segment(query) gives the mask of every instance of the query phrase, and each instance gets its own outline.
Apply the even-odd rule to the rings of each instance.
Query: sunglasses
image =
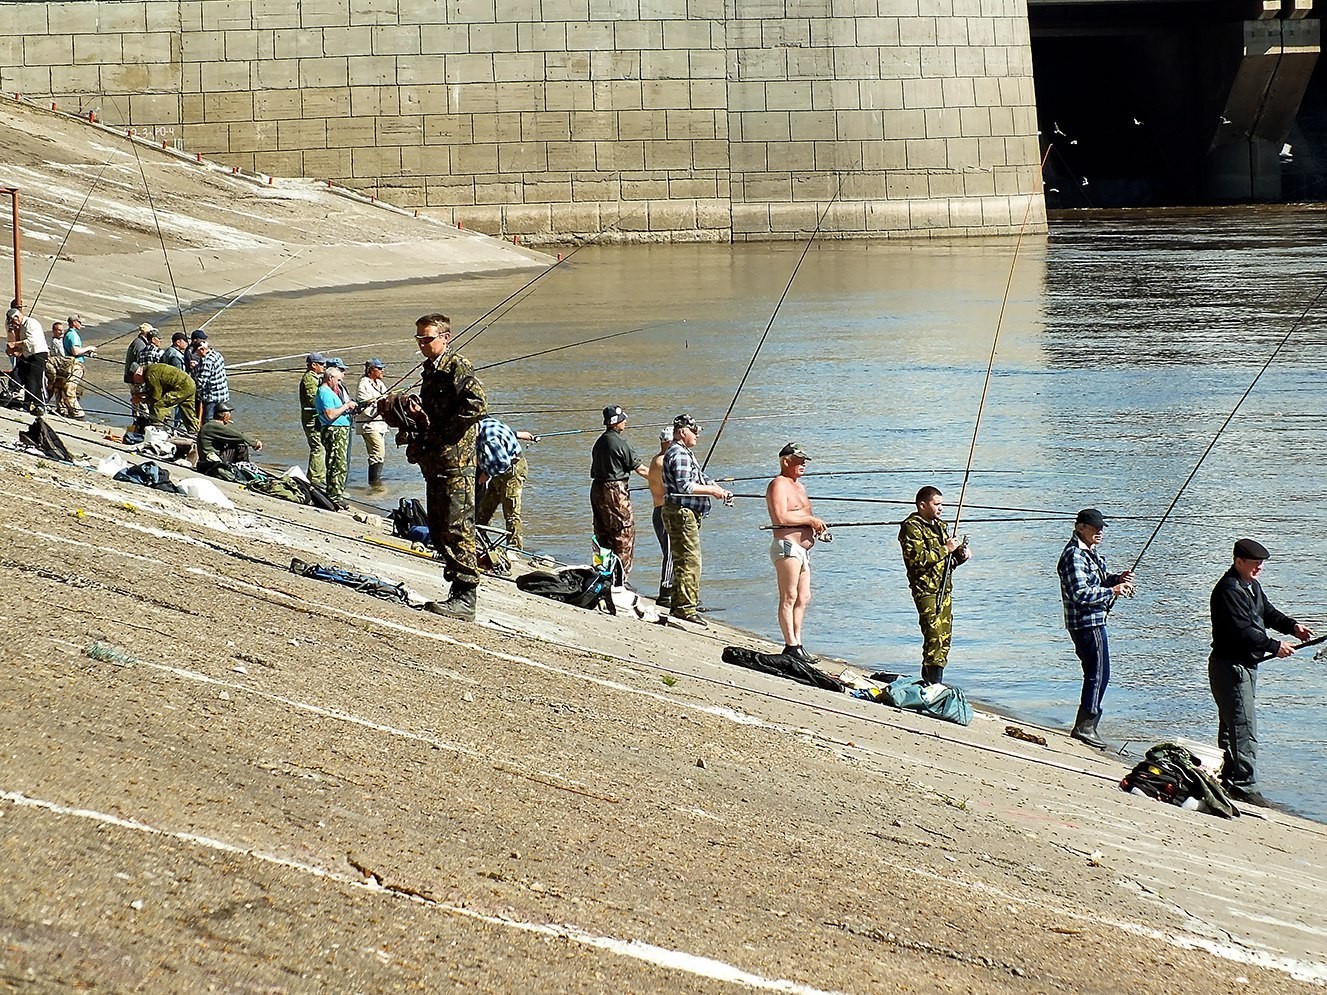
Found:
[[[420,336],[416,335],[415,338],[416,342],[420,344],[427,344],[433,342],[439,336]]]

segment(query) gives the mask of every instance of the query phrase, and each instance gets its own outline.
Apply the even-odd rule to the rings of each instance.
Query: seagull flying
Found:
[[[1142,122],[1137,118],[1135,116],[1132,120],[1133,125],[1138,126],[1142,126],[1143,122]]]
[[[1089,185],[1089,181],[1087,177],[1083,177],[1081,181],[1081,186],[1085,187]]]
[[[1291,143],[1284,143],[1279,154],[1283,160],[1289,160],[1293,158]]]
[[[1065,136],[1065,134],[1059,127],[1057,122],[1053,122],[1053,130],[1054,134],[1061,136]]]
[[[1220,119],[1220,124],[1224,126],[1232,123],[1231,119],[1228,118],[1221,114]]]

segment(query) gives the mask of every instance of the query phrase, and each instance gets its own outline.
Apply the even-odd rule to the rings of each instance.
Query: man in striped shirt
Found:
[[[230,399],[227,376],[224,358],[220,352],[211,347],[204,332],[198,332],[196,342],[196,350],[199,357],[199,363],[193,374],[196,388],[196,397],[199,407],[201,423],[205,424],[215,417],[217,405]]]
[[[704,474],[692,451],[702,429],[691,416],[682,413],[673,420],[673,443],[664,454],[663,472],[665,491],[663,517],[673,559],[674,581],[671,604],[671,617],[703,626],[707,624],[699,612],[702,559],[699,533],[701,521],[710,511],[712,497],[730,503],[733,495]]]

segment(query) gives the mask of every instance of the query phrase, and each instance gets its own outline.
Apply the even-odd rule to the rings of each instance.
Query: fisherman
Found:
[[[1110,661],[1106,626],[1107,616],[1118,597],[1133,597],[1135,576],[1131,570],[1111,574],[1108,570],[1105,557],[1096,550],[1103,540],[1106,523],[1103,514],[1094,507],[1078,511],[1073,535],[1063,550],[1057,565],[1066,627],[1081,663],[1083,675],[1080,703],[1071,736],[1092,747],[1104,749],[1107,745],[1098,732],[1103,700],[1110,676]]]
[[[195,348],[199,361],[192,375],[196,386],[196,396],[201,420],[204,424],[213,419],[217,405],[230,399],[227,374],[224,358],[220,352],[212,348],[205,332],[195,332]]]
[[[699,612],[702,565],[700,534],[701,521],[710,511],[712,497],[730,504],[734,496],[704,474],[692,451],[701,430],[700,425],[689,414],[679,414],[673,421],[673,441],[664,455],[664,481],[666,490],[663,517],[669,538],[674,570],[674,584],[671,602],[670,617],[704,627],[708,624]]]
[[[147,362],[144,357],[152,346],[151,339],[157,331],[149,322],[143,322],[138,327],[138,333],[127,347],[124,368],[124,383],[132,384],[132,373],[135,366],[146,366]]]
[[[326,495],[338,510],[346,510],[349,506],[343,498],[348,469],[346,458],[351,425],[351,415],[359,404],[346,393],[343,383],[343,370],[337,367],[330,367],[324,372],[323,381],[315,397],[317,419],[326,456]]]
[[[921,488],[915,496],[916,510],[901,523],[899,537],[904,562],[923,637],[921,676],[926,683],[941,683],[952,638],[952,571],[970,559],[972,554],[965,539],[949,536],[947,524],[942,519],[944,497],[938,488],[929,485]]]
[[[815,659],[805,650],[802,640],[802,623],[811,598],[811,575],[810,550],[827,532],[825,521],[813,515],[810,500],[801,481],[810,457],[797,443],[787,443],[779,452],[780,473],[767,485],[765,497],[773,531],[770,556],[775,569],[779,600],[777,612],[778,622],[785,641],[783,653],[808,663]]]
[[[472,622],[475,617],[479,576],[475,535],[476,425],[485,413],[485,391],[468,359],[448,351],[452,334],[450,318],[440,313],[429,313],[416,320],[415,342],[424,358],[421,389],[417,402],[406,398],[405,406],[415,425],[405,432],[407,461],[420,467],[426,486],[427,513],[432,545],[444,562],[443,573],[451,585],[448,600],[427,605],[434,612]]]
[[[188,339],[183,331],[173,333],[170,346],[165,351],[161,361],[178,369],[187,371],[187,365],[185,354],[188,347]]]
[[[671,427],[665,427],[659,431],[659,452],[652,459],[647,469],[647,478],[653,502],[652,523],[661,551],[661,564],[659,590],[655,605],[660,609],[670,609],[674,579],[673,565],[668,534],[662,518],[666,495],[663,473],[664,455],[672,444],[673,434]]]
[[[1295,644],[1269,637],[1267,628],[1292,635],[1303,642],[1314,637],[1310,629],[1276,609],[1267,599],[1258,579],[1270,554],[1263,544],[1245,537],[1234,544],[1232,565],[1216,584],[1211,594],[1212,648],[1209,658],[1209,683],[1219,716],[1218,744],[1225,755],[1220,777],[1228,794],[1236,800],[1263,807],[1269,804],[1258,788],[1256,774],[1257,733],[1255,711],[1256,678],[1259,664],[1267,659],[1288,657],[1296,651]]]
[[[14,359],[14,378],[24,391],[23,406],[33,414],[40,415],[45,412],[45,378],[49,348],[45,332],[39,321],[16,307],[8,311],[10,333],[7,338],[6,352]]]
[[[523,550],[523,527],[522,504],[523,489],[528,475],[528,465],[521,442],[538,443],[539,437],[526,430],[514,430],[496,417],[486,416],[479,421],[477,428],[477,502],[476,523],[488,526],[500,506],[503,512],[505,526],[511,537],[511,547]]]
[[[365,445],[368,465],[368,481],[371,487],[377,488],[382,486],[381,479],[385,456],[385,436],[389,428],[379,413],[377,402],[387,393],[387,387],[383,380],[385,365],[380,359],[372,358],[365,363],[364,373],[357,385],[356,397],[359,407],[354,416],[355,426]]]
[[[207,333],[202,329],[197,329],[191,334],[189,344],[185,351],[185,371],[194,376],[201,362],[201,355],[198,348],[200,343],[207,340]]]
[[[50,340],[45,369],[45,394],[48,400],[54,402],[56,414],[66,414],[62,401],[64,384],[69,376],[71,363],[64,350],[64,333],[66,329],[65,323],[59,320],[52,322],[50,329]]]
[[[83,318],[78,314],[70,316],[67,320],[62,342],[65,355],[69,361],[68,368],[68,375],[62,382],[62,393],[57,399],[57,411],[62,403],[66,416],[81,420],[86,417],[80,401],[83,391],[83,384],[86,373],[86,360],[97,355],[97,346],[84,345],[82,336]]]
[[[321,429],[318,420],[316,399],[326,367],[326,358],[321,352],[311,352],[306,357],[306,371],[301,379],[298,390],[301,424],[309,449],[307,476],[310,483],[320,490],[326,488],[326,452],[323,445]]]
[[[197,443],[199,456],[197,470],[208,475],[227,480],[235,480],[234,464],[249,461],[249,449],[259,453],[263,447],[262,441],[250,437],[231,425],[234,408],[228,400],[216,403],[214,418],[203,425],[198,434]],[[171,370],[166,364],[154,364]]]
[[[158,362],[134,367],[131,373],[131,383],[153,422],[163,425],[171,424],[177,414],[188,432],[192,434],[200,430],[197,418],[196,391],[194,381],[186,373],[167,364]]]
[[[622,566],[624,582],[629,576],[634,560],[634,515],[628,485],[629,474],[635,473],[648,479],[648,469],[623,434],[627,426],[628,415],[620,405],[609,405],[603,409],[604,431],[594,444],[592,451],[590,502],[596,541],[616,554]]]
[[[146,365],[162,362],[165,354],[162,337],[158,330],[154,329],[149,335],[148,346],[142,353],[141,364]]]

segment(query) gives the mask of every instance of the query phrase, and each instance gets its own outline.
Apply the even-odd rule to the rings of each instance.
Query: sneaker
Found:
[[[693,612],[685,614],[672,613],[670,617],[675,620],[694,624],[700,627],[708,627],[708,622],[698,613]]]

